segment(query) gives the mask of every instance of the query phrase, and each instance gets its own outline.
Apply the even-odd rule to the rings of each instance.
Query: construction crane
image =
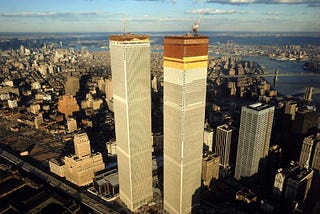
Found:
[[[201,19],[202,13],[203,15],[203,10],[201,10],[201,11],[196,22],[194,23],[193,28],[194,36],[198,36],[198,31]]]

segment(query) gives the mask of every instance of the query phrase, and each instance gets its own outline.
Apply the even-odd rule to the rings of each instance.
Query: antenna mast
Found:
[[[126,34],[126,21],[125,16],[124,14],[122,18],[123,30],[123,34]]]

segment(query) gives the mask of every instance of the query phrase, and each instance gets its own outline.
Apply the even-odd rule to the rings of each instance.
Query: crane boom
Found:
[[[201,10],[201,11],[196,22],[194,23],[193,28],[194,36],[198,36],[198,31],[201,19],[202,13],[203,15],[203,10]]]

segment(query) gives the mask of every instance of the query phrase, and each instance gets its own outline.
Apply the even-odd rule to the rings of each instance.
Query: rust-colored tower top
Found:
[[[196,36],[190,35],[186,34],[188,35],[182,35],[170,36],[166,36],[164,37],[165,43],[167,40],[167,43],[171,43],[188,44],[195,44],[204,43],[208,43],[208,36]]]
[[[141,35],[133,34],[129,33],[131,34],[124,34],[114,35],[110,35],[110,38],[109,36],[110,41],[132,41],[145,40],[149,40],[150,36],[148,35]]]
[[[164,39],[164,57],[168,57],[182,59],[185,57],[191,57],[204,56],[208,55],[208,37],[206,36],[200,36],[184,35],[182,36],[166,36]]]

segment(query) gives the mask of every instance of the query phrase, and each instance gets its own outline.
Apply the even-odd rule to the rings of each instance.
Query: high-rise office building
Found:
[[[168,36],[164,38],[164,210],[169,213],[191,213],[193,207],[199,203],[198,194],[201,184],[201,173],[202,155],[203,137],[205,110],[206,86],[208,51],[208,36],[187,36]]]
[[[299,170],[297,174],[294,174],[290,175],[287,181],[285,190],[284,194],[284,198],[288,200],[293,201],[303,202],[306,198],[310,189],[313,176],[314,172],[312,169],[307,169],[303,168]]]
[[[273,190],[273,194],[278,200],[283,198],[288,200],[293,201],[303,202],[306,198],[310,189],[312,180],[314,173],[313,169],[300,168],[298,164],[297,164],[292,161],[290,164],[290,166],[284,169],[280,168],[277,173],[275,177],[274,185]]]
[[[110,47],[111,63],[113,87],[113,92],[117,149],[119,177],[120,199],[126,204],[129,209],[133,211],[151,200],[153,196],[152,183],[152,144],[151,121],[151,97],[150,64],[150,43],[149,36],[143,35],[126,34],[122,35],[110,35]]]
[[[214,134],[213,129],[212,129],[208,127],[207,126],[204,130],[203,137],[204,150],[208,151],[213,152],[214,148],[213,147],[213,136]]]
[[[230,165],[230,161],[229,163],[230,157],[230,153],[232,136],[234,128],[225,124],[224,125],[218,126],[216,130],[216,136],[215,153],[221,157],[221,165],[225,168],[229,167]]]
[[[112,100],[113,94],[112,80],[110,79],[106,79],[105,82],[105,88],[106,98],[108,101]]]
[[[219,173],[220,157],[216,155],[206,153],[203,155],[202,166],[202,171],[201,178],[203,181],[204,185],[209,186],[212,179],[213,179],[217,180],[219,177]]]
[[[311,167],[316,147],[317,142],[320,141],[320,136],[317,136],[311,135],[309,136],[304,138],[300,154],[299,162],[299,166],[302,167],[307,168]]]
[[[294,134],[297,134],[301,135],[307,134],[309,130],[316,129],[318,126],[318,122],[319,112],[315,111],[312,109],[305,108],[301,108],[297,110],[295,114],[295,118],[292,122],[291,132]]]
[[[86,156],[91,154],[91,150],[90,143],[88,136],[86,133],[82,133],[80,134],[76,134],[74,137],[74,144],[75,154],[76,156],[82,158],[80,157]]]
[[[307,87],[306,89],[305,87],[305,92],[304,99],[308,101],[312,101],[313,87]]]
[[[297,103],[295,102],[287,102],[285,105],[285,113],[286,115],[290,115],[291,120],[294,120],[295,118],[295,116],[297,108]]]
[[[310,161],[310,164],[314,172],[313,178],[310,190],[310,198],[317,199],[315,198],[320,198],[320,191],[319,193],[320,185],[320,133],[317,134],[318,140],[315,144],[315,148],[313,156],[312,164],[312,166]],[[316,213],[315,211],[314,213]]]
[[[89,184],[93,182],[93,179],[96,172],[106,169],[105,168],[101,153],[91,153],[90,141],[86,133],[83,133],[74,135],[74,142],[75,154],[71,155],[65,156],[62,161],[56,160],[49,161],[50,171],[62,177],[66,177],[67,180],[79,186],[84,186]]]
[[[271,133],[273,122],[274,112],[274,108],[275,107],[260,103],[256,103],[251,105],[242,107],[240,125],[238,144],[236,163],[235,174],[235,178],[239,179],[242,177],[252,176],[254,174],[258,172],[259,167],[259,163],[261,159],[266,157],[268,153]]]
[[[106,100],[109,110],[113,112],[114,111],[113,104],[113,93],[112,80],[113,79],[109,78],[105,80],[105,86]]]
[[[275,178],[273,188],[273,196],[278,199],[282,199],[286,190],[286,184],[289,177],[290,176],[293,174],[297,174],[300,170],[299,166],[293,161],[291,161],[290,165],[284,169],[279,167],[278,172],[275,176]]]
[[[315,150],[312,163],[312,168],[318,172],[320,171],[320,138],[315,148]]]
[[[67,80],[64,85],[65,87],[65,94],[70,94],[68,95],[76,96],[76,94],[79,90],[80,89],[80,85],[79,78],[78,77],[70,76],[72,77],[68,77]]]

